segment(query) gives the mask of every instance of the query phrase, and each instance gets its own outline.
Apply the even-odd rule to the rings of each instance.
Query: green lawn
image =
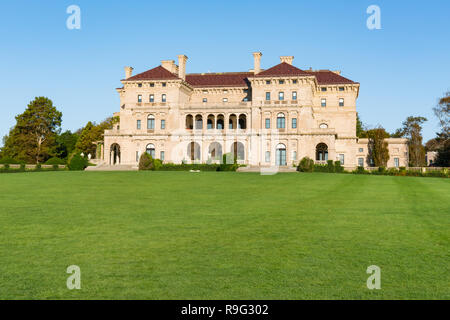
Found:
[[[249,173],[123,172],[40,172],[0,174],[0,299],[342,299],[450,299],[449,250],[450,216],[450,179],[353,175],[349,174],[310,174],[290,173],[267,176]],[[68,265],[78,265],[81,269],[81,290],[68,290],[66,285]],[[368,290],[366,269],[370,264],[381,267],[381,290]]]

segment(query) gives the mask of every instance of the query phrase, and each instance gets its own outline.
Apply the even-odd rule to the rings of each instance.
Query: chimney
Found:
[[[292,64],[294,57],[295,56],[280,56],[280,60],[282,64],[284,62],[291,65],[292,65]]]
[[[253,53],[254,61],[254,74],[257,74],[261,72],[260,62],[262,54],[261,52],[255,52]]]
[[[125,79],[127,79],[131,77],[132,75],[133,68],[128,66],[127,66],[123,69],[125,69]]]
[[[189,58],[185,55],[178,55],[178,62],[179,66],[178,73],[179,78],[183,79],[184,81],[186,78],[186,62],[188,59]]]
[[[170,72],[173,73],[177,74],[178,73],[178,69],[176,65],[174,60],[162,60],[161,62],[161,66]]]

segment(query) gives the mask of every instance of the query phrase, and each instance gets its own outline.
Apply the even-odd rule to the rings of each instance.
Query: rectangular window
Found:
[[[297,160],[297,152],[295,151],[293,151],[292,160],[295,161]]]
[[[297,128],[297,118],[292,118],[292,127],[293,129]]]
[[[166,87],[166,83],[164,81],[162,84],[162,87]]]
[[[277,128],[280,129],[285,129],[285,119],[284,115],[283,117],[278,116],[280,117],[277,117]]]
[[[293,101],[297,100],[297,93],[298,92],[294,91],[292,93],[292,100],[295,100]]]
[[[339,106],[342,107],[344,106],[344,99],[343,98],[339,98]]]
[[[265,154],[265,162],[269,163],[270,161],[270,151],[266,151]]]
[[[207,98],[203,98],[203,103],[206,103],[207,102]]]
[[[141,103],[142,101],[142,95],[138,95],[138,103]]]
[[[344,87],[339,87],[339,91],[344,91]]]
[[[166,102],[166,94],[162,94],[161,99],[162,102]]]
[[[136,162],[139,162],[139,151],[136,151]]]
[[[266,84],[269,85],[271,84],[271,81],[270,80],[266,80]]]
[[[149,97],[149,102],[152,103],[154,102],[154,94],[150,94]]]
[[[297,84],[297,80],[295,78],[293,81],[293,84]]]
[[[345,157],[344,154],[339,154],[339,160],[341,165],[345,165],[344,164]]]
[[[399,158],[394,158],[394,165],[397,169],[399,166]]]
[[[363,152],[363,148],[359,148],[359,152],[362,153]]]
[[[327,99],[323,98],[321,100],[321,105],[322,107],[326,107],[326,100]]]
[[[284,100],[284,92],[279,92],[279,99],[280,101]]]
[[[165,129],[165,121],[163,118],[161,121],[161,129]]]
[[[228,98],[223,98],[223,102],[225,103],[228,102]]]
[[[152,130],[154,129],[155,125],[155,119],[151,118],[150,117],[147,121],[147,129]]]
[[[265,121],[265,127],[266,129],[270,129],[270,118],[266,118]]]
[[[138,83],[138,87],[142,87],[142,83]]]
[[[150,87],[154,87],[154,83],[150,83]]]
[[[284,80],[279,80],[279,84],[284,84]]]
[[[138,130],[141,129],[141,120],[137,120],[137,128]]]
[[[359,167],[363,167],[364,165],[364,158],[358,158],[358,165]]]
[[[270,92],[266,92],[266,101],[270,101]]]
[[[164,161],[165,156],[165,152],[164,151],[160,151],[160,160],[163,161]]]
[[[327,90],[327,88],[326,87],[322,87],[321,90],[322,92],[326,92]]]

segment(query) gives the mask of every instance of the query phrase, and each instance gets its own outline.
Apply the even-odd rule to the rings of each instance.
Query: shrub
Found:
[[[332,160],[327,160],[327,166],[326,164],[328,171],[328,172],[332,173],[336,171],[335,170],[334,165]]]
[[[386,168],[384,166],[380,166],[379,168],[378,166],[378,172],[382,174],[386,172]]]
[[[53,157],[49,159],[45,162],[45,164],[50,165],[65,165],[66,163],[66,161],[62,159],[55,157]]]
[[[314,161],[308,157],[303,157],[299,163],[297,170],[301,172],[312,172],[314,168]]]
[[[367,171],[363,169],[365,168],[362,166],[358,166],[356,170],[353,171],[353,173],[359,174],[363,174],[367,173]]]
[[[340,173],[344,172],[344,167],[342,166],[341,165],[340,161],[335,161],[334,166],[335,171],[336,173]]]
[[[19,171],[21,172],[25,172],[26,171],[26,167],[25,163],[21,163],[20,166]]]
[[[4,157],[0,159],[0,164],[20,164],[23,163],[19,161],[10,157]]]
[[[57,171],[58,169],[59,171],[59,165],[57,164],[53,164],[52,166],[53,170]]]
[[[146,152],[145,152],[140,156],[139,163],[139,170],[155,170],[155,164],[151,155]]]
[[[86,158],[81,156],[80,154],[75,154],[70,160],[68,166],[69,170],[84,170],[87,166],[87,164],[88,162]]]
[[[42,169],[42,167],[40,163],[36,164],[36,165],[34,170],[37,171],[41,171]]]

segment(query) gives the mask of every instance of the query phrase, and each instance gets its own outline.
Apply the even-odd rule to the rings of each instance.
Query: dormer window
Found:
[[[150,83],[150,87],[154,87],[154,83]]]
[[[284,80],[279,80],[279,84],[284,84]]]
[[[297,84],[297,80],[295,78],[293,81],[293,84]]]
[[[326,87],[322,87],[321,90],[322,92],[326,92],[327,90],[327,88]]]
[[[271,81],[270,80],[266,80],[266,85],[270,85],[271,83]]]
[[[339,87],[339,91],[344,91],[344,87]]]
[[[203,90],[202,92],[203,94],[207,94],[209,92],[207,90]]]
[[[138,87],[142,87],[142,83],[138,83]]]
[[[223,89],[223,93],[228,93],[228,90],[225,89],[224,91]]]
[[[163,82],[162,85],[162,87],[166,87],[166,82]]]

